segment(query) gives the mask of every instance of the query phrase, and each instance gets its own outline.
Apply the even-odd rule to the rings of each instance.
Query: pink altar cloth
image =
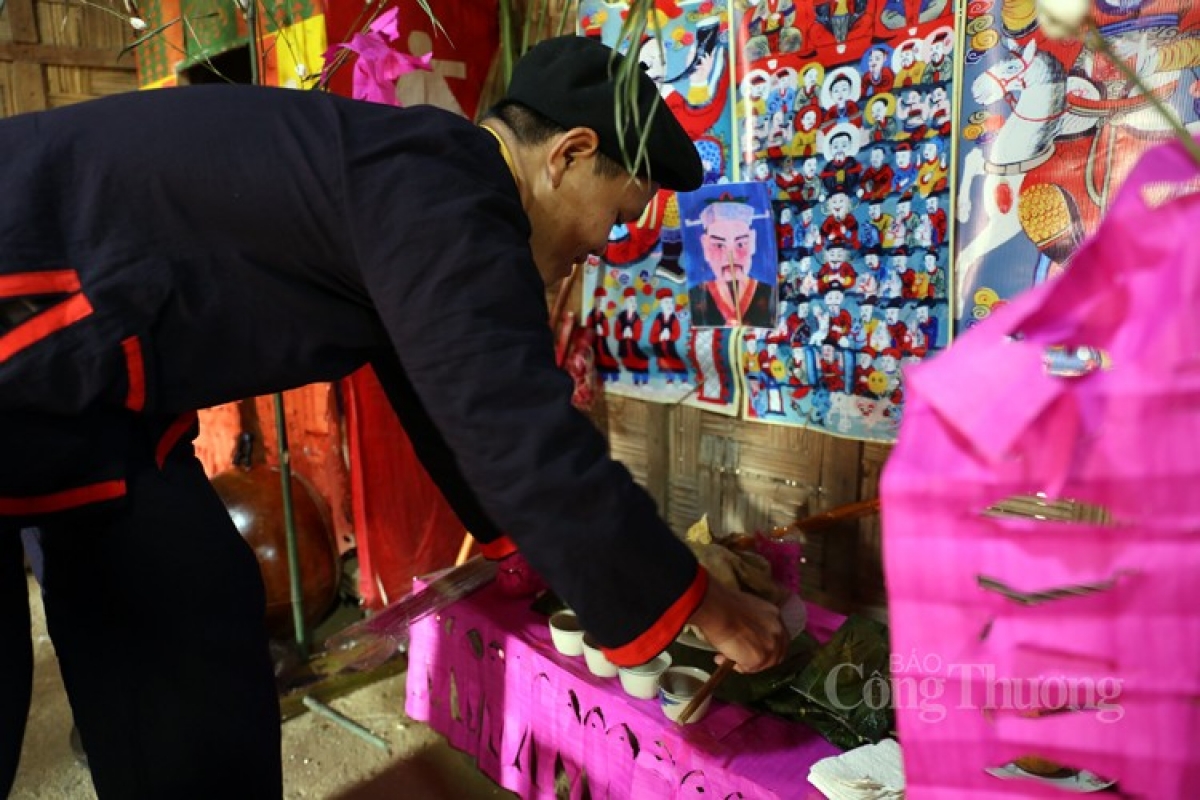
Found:
[[[545,619],[529,609],[529,599],[511,599],[491,584],[439,614],[419,621],[411,627],[406,712],[442,733],[454,747],[474,757],[483,772],[524,798],[554,798],[556,776],[563,773],[570,782],[572,798],[589,797],[633,800],[703,796],[720,800],[809,800],[823,796],[806,782],[810,765],[840,751],[809,728],[716,700],[703,720],[683,728],[665,718],[656,700],[640,700],[625,695],[617,678],[600,679],[590,674],[582,657],[565,657],[553,649]],[[843,620],[840,616],[810,605],[809,631],[824,642]]]

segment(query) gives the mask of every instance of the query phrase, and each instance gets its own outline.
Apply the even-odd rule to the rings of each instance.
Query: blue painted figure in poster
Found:
[[[1050,40],[1039,30],[1034,0],[979,0],[969,5],[962,98],[962,125],[956,216],[957,329],[961,330],[984,318],[1014,295],[1067,269],[1078,247],[1094,230],[1132,167],[1146,150],[1170,138],[1169,126],[1147,99],[1103,53],[1078,40]],[[1177,0],[1096,0],[1092,12],[1099,29],[1114,51],[1194,133],[1198,130],[1200,83],[1200,5]]]
[[[775,289],[777,277],[777,261],[772,211],[767,187],[762,183],[712,185],[680,196],[680,211],[684,226],[684,257],[693,326],[773,328],[775,320]]]

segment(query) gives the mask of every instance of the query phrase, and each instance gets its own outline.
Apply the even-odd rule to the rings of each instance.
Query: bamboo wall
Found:
[[[136,89],[137,83],[132,54],[120,55],[122,48],[133,39],[134,32],[126,20],[108,11],[108,7],[55,0],[6,0],[0,13],[0,117],[57,107],[102,96]],[[97,0],[98,5],[109,0]]]
[[[748,422],[691,407],[659,405],[628,398],[605,396],[594,417],[609,436],[611,451],[649,491],[673,529],[681,535],[705,513],[717,534],[766,531],[851,502],[877,498],[880,476],[891,449],[890,445],[843,440],[820,432]],[[877,515],[807,536],[804,541],[805,562],[800,570],[805,597],[844,613],[856,612],[882,619],[887,618],[880,521]],[[990,513],[1038,518],[1104,523],[1108,518],[1104,508],[1031,496],[1009,498],[992,509]]]
[[[879,475],[890,448],[841,439],[802,429],[752,423],[686,406],[668,406],[608,395],[595,416],[609,437],[612,452],[650,492],[673,529],[681,534],[704,514],[718,534],[769,530],[839,506],[877,496]],[[805,560],[801,571],[806,595],[838,610],[883,615],[884,601],[878,518],[871,518],[808,536],[804,542]]]

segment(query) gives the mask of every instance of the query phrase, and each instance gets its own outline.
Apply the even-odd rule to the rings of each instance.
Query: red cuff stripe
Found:
[[[129,384],[125,405],[131,410],[138,412],[143,411],[145,400],[145,378],[143,357],[139,339],[135,336],[123,340],[122,345],[125,357]]]
[[[23,273],[0,276],[0,298],[20,297],[27,295],[39,295],[78,292],[81,287],[78,274],[75,270],[57,270],[53,271]]]
[[[196,411],[184,413],[169,426],[157,444],[155,456],[158,467],[162,469],[169,454],[174,447],[197,420],[198,416]]]
[[[487,543],[480,543],[480,551],[486,559],[493,560],[499,560],[518,551],[514,542],[507,536],[501,536],[500,538]]]
[[[75,294],[63,302],[53,306],[27,320],[0,337],[0,361],[6,360],[22,350],[58,331],[90,315],[93,309],[86,297],[82,294]]]
[[[695,579],[685,591],[649,629],[632,641],[618,648],[603,648],[610,661],[619,666],[635,666],[648,662],[670,645],[703,600],[708,586],[708,573],[704,568],[698,568]]]
[[[117,499],[125,495],[126,485],[124,480],[111,480],[44,495],[29,497],[0,497],[0,515],[23,515],[40,514],[61,511],[99,502]]]

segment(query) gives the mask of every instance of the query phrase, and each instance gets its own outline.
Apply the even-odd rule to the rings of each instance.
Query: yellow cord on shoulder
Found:
[[[516,179],[516,172],[513,160],[510,152],[506,144],[500,135],[492,128],[481,123],[480,127],[489,132],[497,141],[499,145],[501,154],[511,173]]]

